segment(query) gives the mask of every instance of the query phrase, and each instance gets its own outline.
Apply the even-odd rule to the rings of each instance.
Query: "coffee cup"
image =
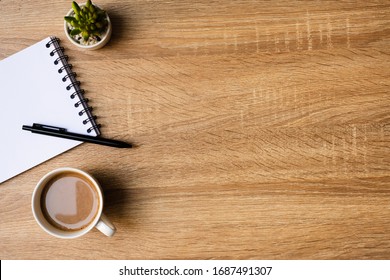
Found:
[[[91,231],[95,227],[107,236],[111,237],[115,234],[116,228],[103,213],[103,195],[101,187],[97,180],[88,173],[78,169],[66,167],[56,169],[48,173],[40,179],[35,188],[32,197],[32,211],[35,219],[42,229],[48,233],[56,237],[68,239],[80,237]]]

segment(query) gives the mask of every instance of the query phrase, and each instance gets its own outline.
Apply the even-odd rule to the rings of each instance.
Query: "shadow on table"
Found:
[[[113,30],[112,33],[111,38],[108,44],[113,46],[122,41],[130,41],[134,36],[136,30],[134,27],[134,20],[130,12],[126,11],[125,6],[123,11],[111,10],[107,10],[111,21]]]
[[[100,172],[99,170],[95,170],[92,174],[98,180],[102,187],[104,195],[104,208],[103,212],[115,223],[116,221],[125,223],[127,227],[134,227],[141,217],[139,217],[141,210],[138,202],[140,198],[140,190],[134,189],[134,184],[131,178],[126,177],[126,181],[122,179],[120,174],[116,175],[110,175],[115,173],[114,171],[104,170],[104,172]]]

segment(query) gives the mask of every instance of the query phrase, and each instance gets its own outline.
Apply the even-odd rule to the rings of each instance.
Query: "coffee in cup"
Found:
[[[32,207],[34,216],[38,223],[46,232],[57,237],[64,238],[75,238],[83,235],[95,227],[108,236],[112,236],[116,230],[113,225],[102,212],[103,206],[103,197],[100,185],[92,176],[85,172],[74,168],[59,168],[48,173],[38,183],[34,191],[32,201]]]

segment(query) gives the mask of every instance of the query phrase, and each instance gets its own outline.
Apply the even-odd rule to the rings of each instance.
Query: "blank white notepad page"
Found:
[[[0,115],[1,125],[0,148],[0,183],[57,155],[80,144],[80,142],[41,135],[22,130],[22,126],[38,123],[65,128],[72,132],[86,134],[88,128],[83,122],[86,116],[79,116],[80,108],[74,107],[77,99],[71,99],[70,95],[75,91],[72,87],[69,91],[65,88],[72,82],[68,78],[65,82],[61,79],[68,73],[58,71],[62,64],[55,65],[54,61],[60,56],[56,51],[52,57],[49,53],[57,48],[53,43],[48,49],[46,45],[53,38],[49,37],[5,59],[0,62]],[[97,136],[96,132],[92,131],[90,135]]]

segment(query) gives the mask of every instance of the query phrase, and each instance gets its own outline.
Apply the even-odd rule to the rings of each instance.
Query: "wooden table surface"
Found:
[[[99,51],[81,52],[68,42],[63,31],[63,17],[71,6],[71,1],[55,1],[48,5],[44,1],[1,0],[0,60],[50,35],[59,36],[102,126],[102,136],[134,142],[135,149],[115,149],[89,144],[83,144],[1,184],[0,189],[0,259],[390,259],[390,1],[211,1],[207,0],[145,1],[100,0],[96,3],[107,10],[113,22],[113,35],[109,44]],[[117,227],[117,234],[109,239],[95,229],[83,237],[75,240],[56,239],[43,232],[32,217],[30,201],[36,183],[47,171],[64,166],[80,168],[94,175],[102,183],[105,194],[105,213]]]

